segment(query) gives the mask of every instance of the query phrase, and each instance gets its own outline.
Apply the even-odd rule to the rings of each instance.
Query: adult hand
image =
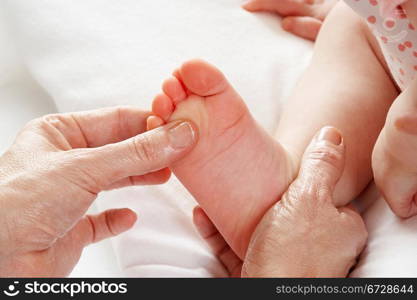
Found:
[[[344,147],[342,139],[337,130],[326,126],[313,140],[305,152],[298,176],[281,198],[266,214],[258,225],[251,239],[244,263],[235,255],[201,208],[197,207],[194,211],[194,222],[199,232],[206,240],[229,272],[230,276],[267,277],[345,277],[356,261],[365,244],[367,237],[367,232],[361,216],[350,207],[336,208],[332,201],[333,190],[344,170]]]
[[[147,184],[157,184],[167,181],[171,173],[166,167],[186,154],[196,142],[196,135],[192,125],[187,122],[175,122],[145,133],[148,113],[130,107],[118,107],[85,112],[49,115],[31,122],[21,131],[12,147],[0,158],[0,246],[0,276],[65,276],[70,272],[78,260],[83,249],[87,245],[121,233],[130,228],[136,220],[135,213],[127,209],[118,209],[106,211],[96,216],[85,216],[86,212],[101,191],[125,186]]]

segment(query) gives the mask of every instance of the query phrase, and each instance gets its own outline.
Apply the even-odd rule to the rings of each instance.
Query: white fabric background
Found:
[[[269,132],[273,133],[279,117],[280,106],[310,59],[312,44],[281,31],[278,16],[263,14],[249,14],[240,8],[241,0],[138,0],[70,0],[0,0],[2,17],[7,29],[0,43],[6,50],[0,58],[1,102],[8,111],[1,111],[10,127],[2,130],[1,138],[9,144],[18,127],[26,120],[54,110],[62,112],[90,109],[109,105],[131,104],[148,110],[153,96],[159,91],[161,82],[182,62],[193,57],[201,57],[220,67],[244,98],[255,117]],[[195,201],[174,178],[167,185],[156,187],[139,187],[103,193],[97,201],[100,209],[129,206],[139,213],[139,220],[134,229],[112,240],[112,244],[119,268],[113,264],[114,255],[105,242],[88,249],[72,276],[225,276],[224,270],[194,231],[190,216]],[[365,199],[371,204],[365,214],[371,235],[368,248],[353,276],[412,276],[417,274],[417,260],[412,254],[417,245],[416,219],[401,221],[395,218],[381,199],[371,190]]]

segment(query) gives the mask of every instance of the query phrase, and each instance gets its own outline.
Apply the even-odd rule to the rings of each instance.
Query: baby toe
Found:
[[[229,85],[225,77],[222,72],[212,65],[202,60],[195,59],[187,62],[183,64],[179,71],[179,75],[182,81],[186,88],[197,95],[205,97],[215,95],[221,93],[227,89]]]
[[[154,99],[152,105],[152,109],[153,113],[161,118],[166,121],[167,121],[173,112],[174,110],[174,105],[173,101],[170,97],[165,94],[158,94]]]
[[[165,123],[164,120],[157,116],[149,116],[147,119],[147,130],[151,130],[158,127],[163,125]]]
[[[174,77],[171,77],[164,81],[162,88],[165,94],[171,98],[175,104],[177,104],[181,101],[185,100],[187,96],[187,95],[183,88],[181,83],[178,78]]]

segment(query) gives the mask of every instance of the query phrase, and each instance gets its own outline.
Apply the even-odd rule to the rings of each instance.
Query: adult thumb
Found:
[[[327,126],[319,131],[305,151],[298,176],[294,182],[295,186],[301,186],[308,187],[308,192],[324,190],[333,192],[337,183],[341,177],[344,170],[345,156],[345,146],[340,132],[335,128]],[[308,198],[315,199],[314,194],[313,197]]]
[[[197,138],[197,134],[196,127],[188,121],[176,121],[155,129],[146,132],[121,142],[107,145],[98,148],[82,149],[75,152],[72,163],[78,164],[78,168],[91,179],[92,177],[99,187],[103,188],[110,184],[126,177],[142,175],[162,169],[169,166],[184,156],[192,149],[196,142]]]

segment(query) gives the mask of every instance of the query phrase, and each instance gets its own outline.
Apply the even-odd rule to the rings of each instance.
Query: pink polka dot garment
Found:
[[[401,90],[404,90],[414,78],[417,71],[417,32],[414,27],[408,19],[405,12],[399,6],[391,13],[383,15],[385,1],[395,1],[393,0],[343,0],[350,6],[361,16],[365,19],[378,41],[380,45],[389,68],[394,79]]]

